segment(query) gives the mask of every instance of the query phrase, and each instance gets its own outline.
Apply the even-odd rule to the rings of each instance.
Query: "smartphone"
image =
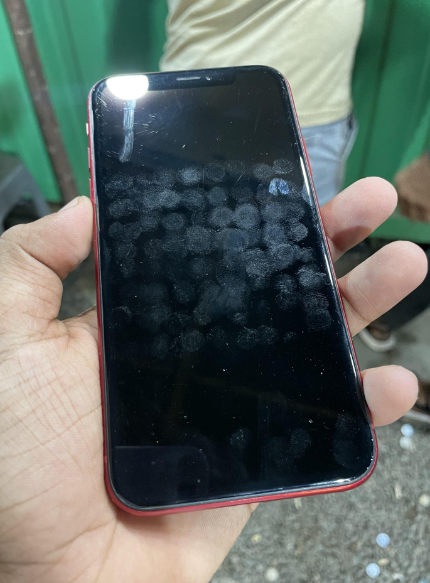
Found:
[[[104,418],[106,487],[115,504],[135,514],[161,514],[346,490],[362,483],[373,471],[376,461],[376,438],[363,395],[361,379],[322,224],[310,170],[288,83],[279,72],[264,65],[112,77],[96,83],[89,96],[89,125],[92,198],[95,210],[95,248],[97,268],[100,366]]]

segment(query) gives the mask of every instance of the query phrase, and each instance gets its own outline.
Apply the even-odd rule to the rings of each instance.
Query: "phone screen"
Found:
[[[333,275],[286,82],[278,72],[266,67],[236,68],[146,75],[144,94],[135,99],[119,98],[104,80],[93,90],[92,101],[96,192],[108,465],[112,489],[129,506],[147,510],[352,483],[367,473],[375,457],[374,437],[362,396],[360,379]]]

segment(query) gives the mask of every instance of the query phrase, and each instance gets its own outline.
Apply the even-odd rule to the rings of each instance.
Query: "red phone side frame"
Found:
[[[89,143],[90,196],[93,206],[93,240],[95,259],[98,330],[98,345],[103,425],[103,454],[105,485],[108,493],[113,503],[123,510],[137,516],[156,516],[224,507],[247,504],[333,493],[351,490],[361,485],[370,478],[376,466],[378,455],[378,445],[374,426],[370,411],[366,403],[366,405],[371,423],[375,446],[375,455],[373,463],[366,474],[356,482],[350,484],[277,494],[243,498],[239,499],[149,511],[137,510],[126,505],[118,498],[112,487],[109,476],[106,441],[106,414],[104,388],[104,363],[102,346],[101,310],[100,293],[97,215],[94,182],[95,182],[94,161],[94,152],[92,136],[92,114],[91,99],[96,84],[90,91],[87,104],[88,121],[87,128]],[[320,207],[316,196],[314,196],[328,251],[330,262],[341,304],[356,365],[362,379],[342,299],[334,269],[331,254],[320,211]],[[295,120],[299,133],[302,146],[306,156],[308,175],[311,181],[313,193],[315,193],[310,163],[305,143],[302,135],[290,85],[285,77],[293,109]]]

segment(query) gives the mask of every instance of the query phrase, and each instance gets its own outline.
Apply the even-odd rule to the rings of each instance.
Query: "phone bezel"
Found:
[[[316,194],[307,150],[301,131],[290,86],[287,79],[279,72],[272,69],[285,83],[286,93],[291,104],[303,162],[304,175],[316,204],[318,221],[323,235],[323,242],[329,262],[330,275],[335,285],[337,301],[344,319],[350,351],[353,356],[354,364],[360,383],[360,398],[372,432],[374,448],[372,458],[372,463],[363,475],[353,480],[342,480],[342,483],[326,482],[315,487],[311,486],[303,488],[290,488],[274,493],[266,493],[234,496],[209,502],[205,501],[197,503],[171,505],[160,508],[151,507],[147,508],[137,506],[124,499],[114,488],[110,467],[109,444],[110,439],[108,411],[109,409],[107,389],[105,385],[104,372],[105,367],[103,345],[103,317],[101,291],[102,284],[99,267],[99,227],[97,197],[95,175],[94,142],[94,124],[92,102],[94,91],[107,79],[102,79],[93,86],[89,94],[87,107],[88,119],[87,130],[89,141],[90,196],[94,211],[93,226],[93,240],[95,257],[99,360],[104,441],[103,450],[105,485],[111,500],[122,509],[134,515],[147,516],[169,514],[254,503],[346,491],[361,485],[370,477],[376,466],[378,455],[378,449],[375,428],[364,395],[362,384],[362,378],[357,359],[337,280]],[[231,67],[218,69],[187,71],[174,71],[169,74],[193,77],[196,73],[208,73],[228,71],[232,69],[246,69],[255,67]],[[150,73],[150,75],[166,75],[166,73]]]

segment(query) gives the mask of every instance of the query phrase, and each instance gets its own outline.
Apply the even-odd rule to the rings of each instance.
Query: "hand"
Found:
[[[102,433],[96,315],[94,309],[67,321],[57,320],[62,294],[62,281],[89,253],[92,239],[92,208],[89,200],[82,196],[72,206],[29,225],[13,227],[0,240],[0,580],[5,583],[95,583],[143,581],[201,583],[209,581],[249,518],[253,508],[248,505],[151,518],[138,518],[122,512],[109,501],[103,482]],[[356,333],[402,299],[422,281],[426,272],[426,257],[419,247],[407,242],[389,244],[339,281],[352,334]],[[322,209],[323,219],[334,259],[366,237],[392,213],[396,204],[395,190],[383,180],[373,178],[356,182]],[[413,374],[396,365],[363,371],[365,394],[376,425],[390,424],[412,406],[417,396],[417,380]]]

